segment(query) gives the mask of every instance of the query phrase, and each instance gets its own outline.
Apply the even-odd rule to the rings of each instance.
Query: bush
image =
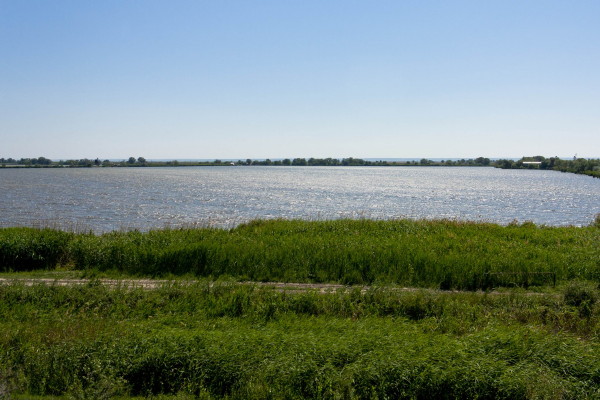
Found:
[[[600,213],[598,213],[597,215],[596,213],[594,220],[591,224],[591,226],[598,228],[600,228]]]
[[[582,317],[590,318],[593,312],[593,308],[598,298],[597,289],[592,284],[576,281],[569,284],[564,291],[564,300],[566,304],[577,308]]]
[[[578,281],[574,281],[569,284],[564,291],[564,299],[565,303],[572,306],[579,307],[585,303],[592,305],[596,302],[597,298],[597,289],[590,284],[583,282]]]

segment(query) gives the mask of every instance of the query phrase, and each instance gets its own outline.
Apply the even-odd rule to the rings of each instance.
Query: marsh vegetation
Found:
[[[514,290],[503,293],[416,291],[399,292],[383,287],[366,290],[343,290],[326,294],[313,291],[288,293],[230,282],[201,281],[194,285],[166,284],[155,290],[109,288],[93,282],[81,287],[8,285],[0,287],[0,380],[14,394],[92,398],[174,396],[178,398],[416,398],[598,398],[600,388],[598,291],[595,286],[579,282],[546,294],[533,294]]]
[[[44,229],[13,228],[0,230],[0,261],[4,277],[63,276],[92,278],[82,286],[25,285],[19,280],[0,286],[0,390],[14,397],[115,398],[459,398],[552,399],[600,397],[600,314],[598,283],[600,225],[561,228],[537,226],[530,223],[506,225],[452,221],[385,221],[351,220],[315,221],[256,221],[231,229],[185,229],[112,233],[99,235]],[[358,283],[331,291],[273,289],[239,280]],[[127,286],[107,287],[94,277],[161,277],[170,280],[151,290]]]
[[[202,228],[115,232],[99,235],[88,233],[71,233],[53,229],[8,228],[0,230],[0,268],[6,272],[36,269],[75,269],[90,274],[114,274],[156,277],[188,275],[213,278],[229,276],[239,280],[303,282],[326,282],[348,284],[393,284],[417,287],[470,290],[487,289],[498,286],[535,286],[577,279],[598,280],[600,231],[596,223],[586,227],[558,227],[538,226],[532,223],[502,225],[448,220],[405,220],[383,221],[361,220],[310,221],[292,220],[258,220],[230,229]]]

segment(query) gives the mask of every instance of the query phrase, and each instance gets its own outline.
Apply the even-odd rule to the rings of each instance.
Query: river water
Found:
[[[505,224],[515,220],[557,226],[590,224],[600,211],[600,179],[551,171],[527,170],[507,170],[479,167],[254,167],[95,168],[69,169],[0,169],[0,226],[44,226],[100,232],[127,229],[147,229],[190,225],[228,227],[256,218],[298,218],[311,220],[349,218],[394,219],[402,218],[453,219],[495,222]]]

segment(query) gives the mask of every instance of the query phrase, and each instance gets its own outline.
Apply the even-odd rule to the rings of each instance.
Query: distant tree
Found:
[[[490,160],[489,158],[479,157],[475,159],[474,162],[479,165],[487,166],[490,164]]]
[[[307,162],[305,158],[296,158],[292,160],[292,165],[297,166],[306,166],[307,164]]]
[[[291,165],[291,160],[287,158],[282,160],[282,165],[287,166]]]
[[[96,158],[94,161],[94,165],[96,166],[100,166],[101,162],[99,158]]]
[[[370,164],[365,161],[365,160],[358,158],[348,157],[350,158],[346,158],[342,159],[342,165],[347,166],[358,166],[366,165]]]
[[[38,157],[38,158],[34,164],[43,165],[50,165],[52,161],[51,160],[44,157]]]
[[[513,168],[514,162],[510,160],[504,159],[500,159],[502,160],[497,160],[495,163],[496,166],[502,169],[509,169]]]
[[[128,161],[126,162],[129,164],[135,164],[136,160],[134,157],[129,157]]]
[[[586,170],[588,170],[587,165],[587,160],[582,158],[577,158],[579,159],[574,160],[571,167],[571,170],[577,173],[580,173]]]
[[[140,164],[146,164],[146,159],[143,157],[138,157],[137,162]]]
[[[246,161],[246,165],[252,165],[252,160],[248,158]]]

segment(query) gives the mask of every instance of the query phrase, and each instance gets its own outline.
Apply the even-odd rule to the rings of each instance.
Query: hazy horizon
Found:
[[[148,159],[264,159],[279,155],[290,158],[302,157],[423,158],[518,158],[527,155],[596,158],[600,155],[600,23],[600,1],[506,1],[398,2],[320,1],[202,2],[189,0],[130,2],[111,0],[96,2],[22,0],[0,2],[0,156],[18,158],[41,156],[53,159],[120,159],[142,156]]]
[[[512,160],[517,161],[523,158],[527,158],[541,155],[539,153],[534,155],[527,155],[519,157],[488,157],[484,156],[472,157],[357,157],[353,156],[335,157],[312,157],[308,156],[288,157],[273,157],[257,158],[245,157],[233,158],[229,157],[219,158],[148,158],[141,155],[133,155],[121,158],[109,157],[104,158],[100,157],[48,158],[54,162],[70,160],[90,159],[91,160],[99,159],[103,161],[108,160],[112,162],[117,162],[126,161],[131,157],[137,158],[142,157],[149,162],[167,162],[171,161],[190,162],[212,162],[218,160],[225,162],[245,161],[250,158],[253,161],[263,161],[267,160],[276,161],[280,161],[286,159],[302,158],[307,160],[310,158],[315,158],[320,159],[329,158],[341,160],[347,158],[361,159],[367,161],[386,161],[391,162],[418,161],[425,159],[432,161],[454,161],[474,159],[480,157],[488,158],[492,161],[497,160]],[[0,155],[0,158],[8,159],[11,158],[17,161],[22,158],[24,159],[31,158],[40,158],[38,157],[7,157]],[[569,160],[574,157],[568,157],[552,156],[564,160]],[[599,157],[589,157],[587,158],[598,159]],[[546,159],[551,157],[544,156]]]

